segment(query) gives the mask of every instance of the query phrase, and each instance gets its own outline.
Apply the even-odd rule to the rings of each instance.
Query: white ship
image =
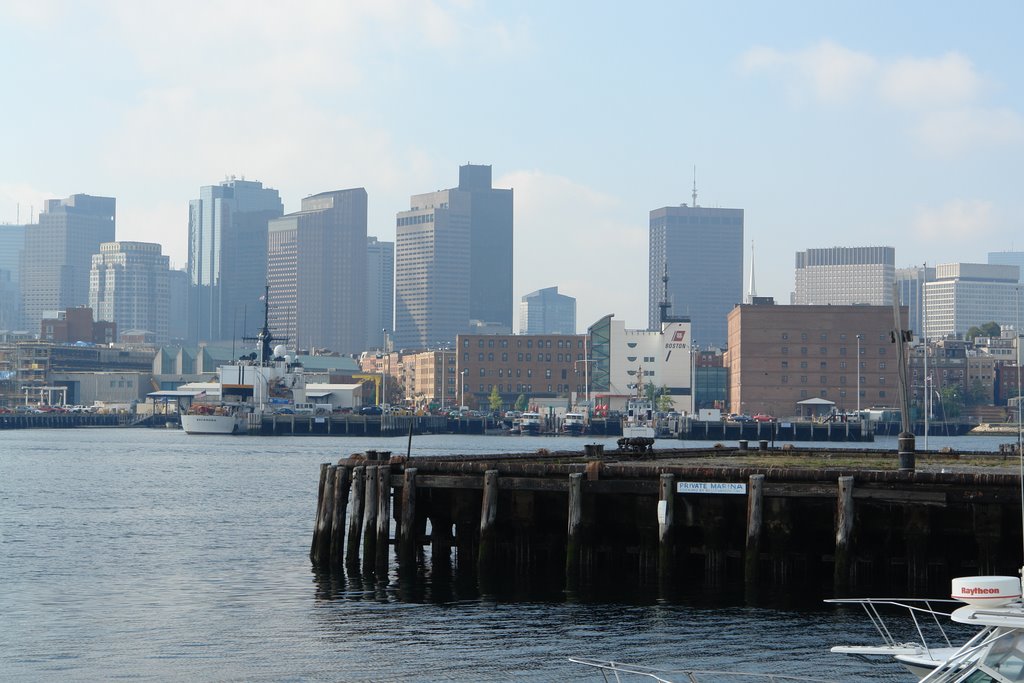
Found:
[[[203,413],[197,412],[182,414],[181,419],[182,429],[188,434],[234,434],[245,433],[248,427],[246,415],[230,410],[229,412],[215,413]]]
[[[305,384],[301,368],[287,352],[285,346],[270,347],[273,339],[268,326],[268,304],[264,303],[264,324],[257,337],[245,339],[257,342],[257,352],[250,355],[248,360],[235,362],[218,367],[219,402],[212,404],[201,402],[193,404],[186,414],[181,415],[182,428],[188,434],[247,434],[249,429],[249,417],[262,415],[272,396],[279,393],[291,394],[294,390],[304,388]],[[268,290],[264,297],[265,303],[269,297]]]

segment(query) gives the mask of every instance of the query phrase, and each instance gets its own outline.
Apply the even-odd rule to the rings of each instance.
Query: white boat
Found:
[[[523,412],[519,418],[520,434],[536,435],[541,431],[542,425],[541,414],[534,412]]]
[[[654,407],[651,401],[639,398],[632,398],[627,403],[627,408],[622,427],[623,437],[629,439],[637,438],[654,440],[656,436],[656,430],[654,422]]]
[[[611,661],[569,656],[569,661],[599,670],[607,681],[651,680],[663,683],[737,683],[747,681],[769,683],[788,683],[792,682],[813,683],[835,683],[826,679],[753,672],[742,672],[718,670],[681,669],[670,669]]]
[[[566,413],[563,418],[561,428],[563,432],[575,435],[583,434],[587,426],[585,416],[581,413]]]
[[[248,434],[250,416],[260,416],[269,410],[267,405],[279,385],[283,385],[288,393],[305,387],[304,375],[293,366],[292,359],[283,345],[271,346],[274,339],[269,329],[269,287],[264,296],[264,325],[256,337],[244,339],[257,342],[257,351],[246,359],[218,367],[219,404],[196,403],[181,418],[182,429],[188,434]]]
[[[833,647],[830,651],[867,658],[881,656],[894,658],[920,679],[919,683],[1024,683],[1024,605],[1020,578],[1003,576],[975,576],[953,579],[951,600],[858,599],[827,600],[837,604],[857,604],[864,607],[883,640],[882,645]],[[642,679],[671,683],[712,683],[728,681],[823,681],[819,679],[771,673],[703,670],[680,668],[672,669],[570,656],[570,661],[600,670],[607,680],[620,681]],[[880,616],[885,606],[906,609],[921,643],[900,643],[889,623]],[[952,646],[942,625],[947,620],[981,629],[961,646]],[[924,643],[926,627],[931,623],[942,633],[943,644],[938,647],[930,647]],[[939,608],[950,603],[962,605],[951,613]]]
[[[248,426],[246,414],[240,414],[234,411],[219,413],[186,413],[181,416],[182,429],[188,434],[233,434],[246,433]]]
[[[980,576],[953,579],[951,600],[864,599],[826,601],[839,604],[858,604],[864,607],[883,640],[880,645],[832,647],[832,652],[867,658],[880,656],[892,658],[920,679],[921,683],[1018,683],[1024,680],[1024,604],[1021,600],[1022,589],[1020,577]],[[906,610],[919,641],[900,642],[892,626],[892,620],[883,618],[881,610],[887,607],[896,607]],[[954,646],[941,623],[945,620],[981,628],[976,634],[961,646]],[[936,608],[950,603],[962,605],[951,613]],[[940,634],[937,644],[928,644],[928,630]]]

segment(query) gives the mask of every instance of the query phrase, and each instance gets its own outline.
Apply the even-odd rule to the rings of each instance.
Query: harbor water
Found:
[[[320,463],[371,448],[405,453],[406,439],[187,436],[179,430],[98,428],[65,430],[13,430],[0,433],[0,670],[4,680],[142,680],[511,681],[602,680],[598,673],[567,661],[572,655],[664,666],[787,673],[843,680],[913,680],[894,665],[872,666],[827,652],[831,645],[874,642],[878,639],[862,614],[823,605],[819,595],[760,595],[754,601],[732,586],[685,587],[673,604],[626,585],[583,599],[544,587],[486,595],[443,577],[421,576],[411,591],[389,576],[372,582],[315,575],[308,560]],[[581,450],[594,438],[436,436],[414,437],[412,455]],[[930,438],[930,449],[996,450],[1006,437]],[[880,438],[872,446],[896,448]],[[612,448],[615,439],[595,440]]]

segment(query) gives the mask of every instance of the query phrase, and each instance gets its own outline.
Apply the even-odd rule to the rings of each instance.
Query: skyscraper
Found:
[[[925,284],[935,279],[935,267],[914,266],[895,270],[895,279],[899,293],[900,303],[908,307],[909,314],[908,319],[909,328],[917,335],[923,338],[927,332],[924,314],[924,302]]]
[[[997,265],[1015,265],[1020,268],[1021,276],[1021,280],[1024,281],[1024,251],[1001,251],[997,252],[988,252],[988,264]]]
[[[0,225],[0,330],[10,330],[21,329],[21,306],[20,271],[25,241],[25,230],[32,226],[19,225]]]
[[[169,342],[169,256],[162,255],[160,243],[126,242],[101,243],[99,252],[92,257],[89,304],[97,321],[116,322],[119,334],[135,330],[145,330],[152,333],[155,341],[161,344]]]
[[[411,197],[410,210],[398,213],[396,224],[395,339],[397,345],[407,348],[424,348],[455,340],[456,335],[468,331],[470,320],[495,323],[511,330],[513,309],[512,278],[513,250],[513,190],[492,188],[491,166],[467,165],[460,167],[459,187]]]
[[[893,247],[835,247],[808,250],[796,253],[795,288],[794,305],[892,305],[893,286],[895,274],[895,251]]]
[[[660,304],[665,297],[665,277],[668,277],[668,298],[673,316],[688,316],[692,323],[692,337],[695,344],[724,347],[727,341],[727,316],[732,307],[742,302],[744,210],[740,209],[708,208],[697,206],[694,192],[694,206],[664,207],[650,211],[649,264],[649,330],[661,330]]]
[[[267,225],[269,220],[283,215],[283,206],[277,190],[263,187],[262,182],[241,180],[232,177],[217,185],[205,186],[200,189],[200,198],[189,202],[188,270],[192,289],[189,335],[191,341],[225,341],[246,335],[254,335],[262,323],[260,299],[266,282],[267,248]]]
[[[383,330],[388,330],[389,334],[394,331],[394,243],[378,241],[376,237],[370,235],[367,239],[367,283],[366,338],[364,349],[377,348],[383,344]]]
[[[321,193],[303,199],[300,211],[270,221],[268,228],[267,280],[269,284],[269,323],[273,335],[296,349],[326,348],[344,354],[360,352],[366,339],[366,317],[367,193],[362,187]]]
[[[1018,265],[953,263],[936,265],[934,280],[925,284],[925,301],[929,339],[960,337],[972,327],[984,325],[989,322],[1012,326],[1019,320],[1024,319],[1024,302],[1018,293],[1020,276]]]
[[[114,198],[77,194],[65,199],[47,200],[37,226],[27,226],[21,271],[21,286],[23,302],[23,324],[29,330],[38,330],[44,311],[54,311],[87,305],[89,298],[89,283],[92,255],[98,252],[101,243],[114,241],[116,202]]]
[[[520,305],[520,313],[519,334],[576,334],[576,299],[559,293],[557,286],[538,290],[523,296]]]

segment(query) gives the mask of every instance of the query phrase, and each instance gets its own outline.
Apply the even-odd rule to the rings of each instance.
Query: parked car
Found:
[[[758,422],[773,422],[777,419],[770,415],[764,414],[755,414],[752,419]]]
[[[384,412],[381,407],[377,405],[369,405],[361,407],[359,413],[362,415],[380,415]]]

